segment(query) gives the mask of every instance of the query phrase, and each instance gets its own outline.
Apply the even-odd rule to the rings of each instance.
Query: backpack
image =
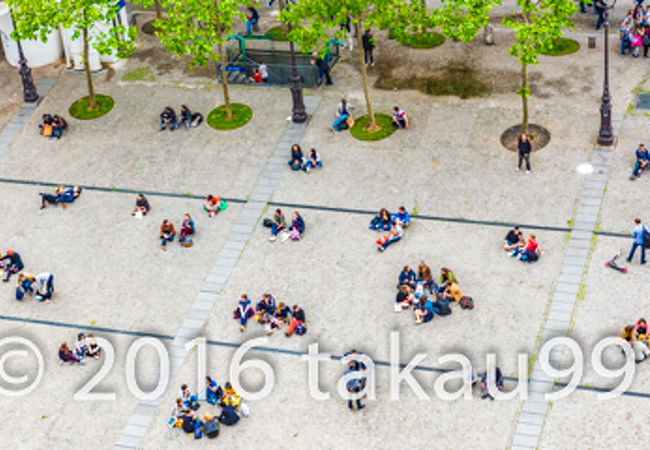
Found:
[[[460,298],[459,304],[462,309],[473,309],[474,306],[472,297],[464,296]]]
[[[193,432],[194,430],[194,419],[190,416],[183,416],[182,420],[182,424],[181,428],[182,428],[184,432],[188,433],[188,434]]]
[[[303,323],[300,323],[296,325],[295,330],[296,334],[299,335],[303,335],[307,332],[307,328],[306,327]]]
[[[25,292],[22,288],[18,287],[17,289],[16,287],[16,292],[15,294],[16,300],[21,301],[24,297]]]
[[[220,428],[216,418],[214,418],[210,420],[205,422],[204,426],[205,430],[205,433],[208,438],[216,438],[219,434]]]
[[[650,248],[650,232],[644,225],[643,229],[642,234],[643,232],[643,244],[645,248]]]
[[[42,131],[42,135],[45,137],[51,137],[53,132],[53,128],[52,125],[43,125]]]
[[[263,221],[263,226],[269,228],[271,228],[273,225],[273,221],[271,219],[265,218]]]
[[[198,420],[195,421],[194,430],[194,438],[197,439],[201,439],[203,436],[203,430],[201,422]]]
[[[183,247],[192,247],[193,245],[193,240],[191,238],[187,237],[182,243]]]

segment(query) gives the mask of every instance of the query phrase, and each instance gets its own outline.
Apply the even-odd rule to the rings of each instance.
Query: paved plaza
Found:
[[[531,122],[545,126],[553,135],[548,146],[532,154],[532,173],[515,172],[517,156],[499,143],[500,133],[521,120],[521,101],[512,88],[465,100],[452,96],[432,97],[417,91],[371,89],[375,111],[389,112],[395,104],[407,111],[411,126],[377,142],[358,141],[346,131],[333,134],[328,128],[343,96],[355,106],[354,117],[366,112],[355,55],[346,49],[332,73],[334,85],[304,91],[309,120],[301,125],[288,122],[292,104],[288,87],[231,85],[231,101],[251,106],[254,118],[242,128],[218,132],[205,124],[192,130],[159,131],[159,113],[168,105],[178,109],[182,103],[205,114],[223,102],[221,87],[209,69],[190,74],[179,57],[160,63],[157,38],[140,34],[134,56],[94,75],[96,91],[116,99],[112,112],[96,120],[82,121],[68,116],[69,104],[87,94],[84,74],[48,67],[33,74],[43,98],[37,105],[21,105],[19,75],[4,62],[0,63],[0,250],[19,251],[28,272],[53,272],[56,290],[52,303],[14,300],[15,278],[0,284],[0,339],[19,335],[32,341],[44,356],[44,376],[37,388],[25,397],[0,396],[0,405],[16,419],[2,436],[5,448],[165,448],[222,446],[232,448],[619,448],[636,446],[650,437],[645,411],[650,402],[650,367],[637,363],[633,382],[619,398],[599,401],[596,396],[617,385],[619,378],[605,378],[591,367],[591,352],[597,342],[647,314],[648,269],[635,258],[624,275],[603,264],[621,250],[629,252],[634,217],[648,221],[650,178],[629,181],[637,145],[648,140],[648,113],[632,108],[636,88],[650,90],[647,60],[620,56],[615,25],[610,38],[615,146],[598,147],[603,38],[598,33],[596,50],[587,48],[587,37],[596,35],[584,19],[568,35],[582,44],[577,54],[543,58],[532,70]],[[238,347],[249,339],[265,337],[264,328],[251,321],[243,334],[232,314],[244,292],[256,302],[265,291],[289,305],[304,307],[309,332],[287,338],[279,331],[245,355],[269,363],[275,375],[275,387],[265,399],[246,400],[252,414],[233,427],[223,427],[217,440],[195,440],[166,424],[181,383],[203,392],[197,381],[200,351],[185,351],[184,343],[200,335],[207,339],[207,374],[222,384],[232,378],[228,368]],[[480,38],[468,44],[449,41],[432,50],[405,50],[378,32],[377,67],[369,70],[373,82],[386,60],[401,70],[424,73],[433,66],[467,60],[492,83],[513,79],[521,68],[507,52],[512,33],[496,25],[496,46],[487,47]],[[464,295],[472,296],[476,306],[416,327],[411,310],[394,313],[397,277],[404,264],[415,268],[423,259],[437,275],[441,266],[453,269]],[[434,394],[435,379],[459,365],[438,362],[440,355],[463,353],[480,372],[486,369],[486,353],[495,353],[510,391],[521,378],[531,379],[529,400],[488,401],[475,389],[472,400],[442,400]],[[116,393],[112,401],[73,399],[106,360],[61,366],[56,353],[61,342],[73,343],[81,330],[109,340],[115,351],[114,364],[92,392]],[[575,393],[550,403],[542,395],[562,388],[567,380],[543,375],[538,358],[543,343],[555,336],[569,336],[582,347],[585,369]],[[353,347],[371,357],[376,363],[376,399],[365,399],[365,410],[350,412],[335,387],[345,368],[339,358]],[[169,352],[170,382],[159,398],[138,400],[128,388],[128,371],[133,370],[140,390],[151,391],[157,385],[160,364],[152,346],[139,351],[133,369],[126,363],[130,345],[144,337],[157,338]],[[401,241],[378,253],[369,222],[382,206],[394,213],[403,204],[414,216]],[[428,356],[411,372],[430,398],[422,401],[403,381],[399,400],[390,400],[391,332],[399,332],[400,363],[407,364],[419,352]],[[523,264],[502,251],[503,238],[515,223],[536,234],[544,254],[536,264]],[[308,225],[301,241],[270,242],[263,222],[279,207],[288,218],[298,210]],[[191,249],[174,242],[161,252],[158,229],[164,218],[178,224],[188,212],[198,227]],[[321,363],[319,386],[332,396],[319,402],[309,394],[307,362],[303,358],[313,342],[333,358]],[[319,151],[325,167],[308,173],[291,171],[286,163],[293,143]],[[66,208],[50,206],[40,210],[40,195],[60,184],[83,186],[82,196]],[[37,131],[43,113],[64,114],[69,126],[60,140],[45,140]],[[228,208],[210,219],[201,208],[208,193],[226,199]],[[36,362],[7,358],[3,367],[9,374],[37,373]],[[141,220],[130,215],[138,191],[147,194],[152,210]],[[247,369],[241,376],[242,385],[253,392],[264,384],[261,372]],[[122,76],[146,65],[152,69],[152,79],[125,82]],[[619,367],[624,358],[612,347],[603,354],[606,367]],[[560,365],[570,365],[572,358],[567,350],[552,355]],[[517,353],[530,355],[525,373],[518,372]],[[618,24],[628,5],[617,5],[612,23]],[[575,168],[589,162],[595,172],[583,176]],[[153,17],[149,11],[136,14],[137,26]],[[200,415],[219,409],[202,401]]]

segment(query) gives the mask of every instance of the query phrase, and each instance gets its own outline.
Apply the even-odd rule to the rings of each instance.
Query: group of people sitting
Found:
[[[41,209],[45,208],[47,203],[55,206],[60,204],[65,210],[67,203],[72,203],[80,196],[82,189],[80,186],[77,185],[67,188],[63,186],[56,186],[54,193],[38,193],[41,197]]]
[[[281,241],[285,241],[290,238],[293,240],[300,240],[305,230],[306,225],[304,220],[297,210],[292,213],[292,221],[290,226],[287,225],[284,215],[281,210],[282,209],[277,208],[272,219],[264,219],[263,225],[270,228],[270,233],[269,241],[273,242],[277,240],[277,236],[281,234]]]
[[[521,231],[519,226],[515,226],[512,230],[509,231],[504,240],[504,250],[511,251],[510,256],[524,262],[532,263],[538,260],[543,253],[536,239],[536,235],[530,232],[528,240],[525,239]]]
[[[172,409],[168,423],[169,427],[178,427],[188,434],[192,435],[196,439],[201,439],[204,433],[208,438],[216,438],[220,430],[220,424],[230,426],[236,424],[240,418],[238,411],[246,418],[250,413],[247,405],[242,402],[241,398],[229,382],[225,383],[223,388],[208,375],[205,379],[205,397],[208,404],[222,407],[220,415],[206,413],[201,420],[196,411],[200,408],[198,395],[192,394],[187,385],[182,385],[175,405]]]
[[[203,115],[200,113],[192,113],[186,105],[181,105],[179,117],[178,118],[173,108],[167,106],[160,115],[161,131],[165,130],[167,128],[171,131],[178,128],[183,124],[187,130],[191,127],[196,127],[202,123],[203,119]]]
[[[633,324],[627,325],[620,331],[618,336],[622,338],[628,342],[634,352],[635,362],[639,363],[650,357],[650,343],[649,341],[650,337],[648,324],[644,318],[640,318]]]
[[[351,115],[351,110],[355,108],[352,104],[348,103],[346,99],[342,97],[341,101],[337,107],[336,118],[329,128],[331,132],[341,131],[353,127],[355,122]],[[392,124],[394,129],[404,128],[408,128],[409,124],[408,118],[405,112],[397,106],[394,106],[392,113]]]
[[[48,272],[43,272],[36,275],[26,272],[19,273],[15,294],[16,300],[22,301],[25,295],[28,294],[34,296],[36,301],[50,303],[54,292],[54,285],[53,283],[54,275]]]
[[[373,218],[369,226],[369,229],[379,231],[389,231],[388,235],[381,236],[376,242],[378,250],[382,252],[391,244],[401,239],[405,228],[410,224],[410,215],[404,206],[399,206],[397,214],[391,215],[384,207],[380,210],[378,215]]]
[[[189,213],[186,213],[181,224],[180,229],[179,244],[184,247],[190,247],[193,245],[193,241],[190,236],[194,234],[196,230],[194,222]],[[176,235],[176,231],[172,222],[167,219],[164,219],[160,227],[161,250],[166,251],[168,242],[173,242]]]
[[[302,150],[298,144],[294,144],[291,148],[291,157],[288,163],[292,170],[297,171],[301,169],[308,173],[314,169],[322,167],[322,162],[318,153],[315,148],[310,149],[309,155],[304,157]]]
[[[436,313],[441,316],[449,315],[452,311],[450,307],[451,303],[458,303],[464,309],[473,309],[473,300],[469,297],[463,296],[457,280],[453,272],[447,268],[441,268],[440,284],[435,283],[430,267],[423,261],[419,262],[417,273],[408,266],[404,266],[398,277],[397,292],[395,303],[395,311],[398,312],[413,307],[416,325],[431,321]]]
[[[61,364],[68,363],[66,362],[84,364],[84,360],[86,357],[90,358],[99,359],[101,355],[101,348],[92,334],[87,335],[83,332],[78,334],[75,344],[74,350],[71,350],[66,342],[62,343],[59,349],[58,355]]]
[[[264,61],[258,60],[257,65],[253,70],[253,76],[249,77],[249,81],[256,83],[267,83],[269,78],[268,66],[262,62]]]
[[[42,121],[39,127],[41,131],[41,135],[45,137],[52,138],[60,139],[63,132],[67,126],[67,123],[64,118],[58,115],[52,115],[47,113],[42,116]]]
[[[252,318],[265,328],[266,334],[270,335],[288,325],[285,331],[285,336],[291,336],[294,332],[298,335],[304,335],[307,331],[305,315],[304,310],[297,305],[295,305],[291,308],[283,302],[276,303],[275,299],[271,294],[265,293],[254,308],[250,299],[244,293],[241,297],[236,308],[233,313],[233,318],[240,321],[240,331],[245,332],[248,320]]]
[[[621,43],[621,54],[624,55],[627,49],[635,58],[639,57],[640,49],[643,48],[643,56],[647,59],[650,46],[650,5],[644,10],[641,2],[637,2],[635,8],[629,10],[622,22],[619,30],[619,34]]]

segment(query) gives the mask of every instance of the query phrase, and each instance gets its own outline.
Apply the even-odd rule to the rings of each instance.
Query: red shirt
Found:
[[[529,240],[527,244],[525,249],[530,251],[534,252],[537,250],[538,246],[537,242],[534,240]]]
[[[263,81],[262,76],[260,72],[256,72],[258,73],[255,73],[253,78],[256,83],[263,83]]]

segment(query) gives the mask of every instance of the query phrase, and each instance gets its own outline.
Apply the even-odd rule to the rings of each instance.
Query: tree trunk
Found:
[[[281,22],[281,26],[282,32],[285,36],[288,32],[288,30],[287,23],[283,22]],[[279,12],[281,13],[284,9],[284,0],[278,0],[278,4]]]
[[[218,47],[220,58],[221,72],[224,101],[226,109],[226,120],[229,121],[233,119],[232,115],[232,111],[230,101],[229,93],[226,67],[228,62],[227,57],[223,44],[219,41]]]
[[[82,32],[83,36],[83,58],[87,81],[89,96],[89,104],[88,109],[93,110],[97,108],[97,104],[96,104],[94,88],[92,76],[90,68],[89,55],[88,27],[84,27]]]
[[[365,52],[363,48],[362,32],[363,32],[360,22],[355,24],[357,31],[357,42],[359,50],[359,61],[360,63],[362,76],[364,93],[368,114],[370,121],[368,129],[371,133],[380,129],[375,120],[374,112],[372,106],[370,95],[367,69],[364,58]]]
[[[163,18],[163,10],[160,1],[155,1],[154,4],[156,13],[156,17],[159,21],[160,20]]]
[[[522,64],[522,100],[523,112],[522,125],[524,134],[528,135],[528,99],[529,95],[528,78],[528,71],[527,64]]]

